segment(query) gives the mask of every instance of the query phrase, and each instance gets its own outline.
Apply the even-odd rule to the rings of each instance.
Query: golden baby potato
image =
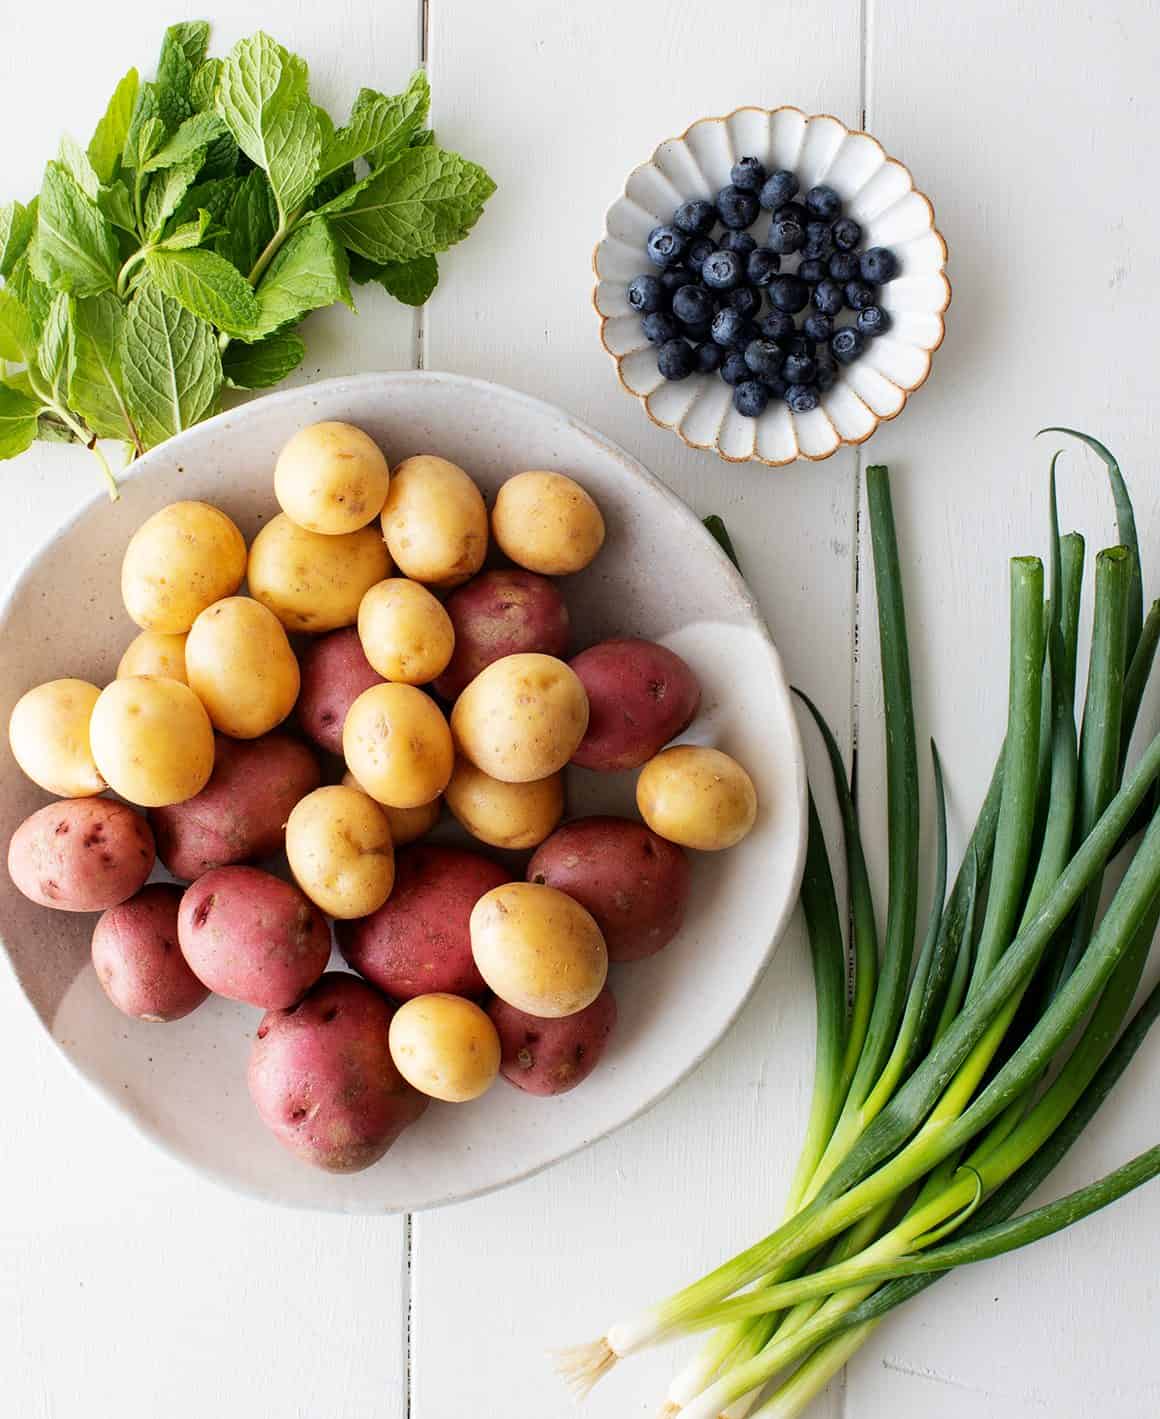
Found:
[[[520,566],[542,575],[564,575],[578,572],[591,563],[604,544],[605,524],[597,504],[575,480],[553,471],[533,470],[514,475],[501,486],[492,513],[492,532],[503,553]]]
[[[381,512],[387,496],[390,478],[389,466],[380,448],[363,430],[342,421],[322,421],[299,430],[282,449],[275,465],[274,484],[275,496],[283,511],[300,527],[320,534],[339,535],[354,532],[372,522]]]
[[[290,868],[300,888],[323,911],[338,919],[353,919],[374,913],[389,898],[394,882],[394,854],[389,822],[383,808],[359,788],[331,785],[318,788],[299,800],[291,812],[286,825],[285,847]]]
[[[285,514],[277,514],[256,536],[250,548],[247,576],[250,594],[275,614],[288,631],[320,633],[356,623],[360,601],[371,586],[389,575],[391,568],[387,549],[377,525],[345,534],[327,535],[301,528]]]
[[[146,520],[131,537],[122,564],[121,583],[123,602],[132,620],[144,629],[171,634],[187,633],[201,610],[238,590],[246,571],[246,546],[240,530],[224,512],[206,502],[181,501],[165,507]]]
[[[717,749],[698,746],[676,746],[662,751],[645,765],[638,780],[636,795],[638,809],[647,826],[660,836],[685,847],[705,851],[723,850],[741,841],[753,826],[757,809],[756,791],[748,774],[731,756]]]
[[[410,685],[387,683],[368,688],[352,703],[343,726],[343,755],[356,782],[378,802],[397,808],[416,808],[440,797],[452,772],[454,754],[450,730],[440,709],[428,695]]]
[[[486,892],[476,903],[470,916],[470,936],[473,958],[488,987],[502,1000],[525,1013],[542,1018],[562,1018],[576,1013],[595,1001],[606,981],[608,962],[606,944],[594,919],[576,900],[549,886],[525,882],[509,882]]]
[[[185,645],[187,633],[172,634],[154,631],[142,631],[127,647],[117,667],[116,678],[124,678],[141,675],[155,675],[188,683],[185,662]]]
[[[38,786],[59,797],[70,798],[84,797],[102,793],[107,785],[97,767],[90,744],[90,720],[101,690],[95,685],[78,679],[64,678],[45,683],[26,692],[15,705],[9,720],[9,743],[19,767]]]
[[[580,679],[561,659],[538,653],[518,653],[493,662],[475,677],[457,699],[451,715],[452,732],[459,752],[493,778],[512,784],[548,778],[566,765],[583,739],[588,721],[588,699]]]
[[[390,554],[400,571],[417,581],[441,587],[453,587],[469,579],[482,566],[488,543],[488,518],[482,494],[465,471],[449,461],[432,455],[421,455],[405,459],[394,471],[382,517],[382,527]]]
[[[285,720],[295,705],[300,686],[299,666],[282,625],[273,613],[253,598],[241,596],[223,599],[201,612],[190,631],[186,645],[186,661],[189,685],[206,708],[215,728],[233,738],[253,740]]]
[[[564,808],[563,774],[555,773],[544,779],[510,784],[491,777],[460,754],[456,759],[454,770],[445,792],[446,803],[458,822],[475,838],[497,848],[520,850],[536,847],[549,836],[561,819]]]
[[[205,707],[189,686],[165,677],[141,676],[116,679],[99,694],[90,723],[90,740],[97,767],[110,788],[130,803],[149,808],[165,807],[192,798],[204,788],[212,771],[215,752],[213,730]]]
[[[421,838],[434,827],[440,818],[443,801],[442,797],[437,797],[428,803],[411,808],[398,808],[384,804],[380,805],[387,818],[394,847],[401,847]],[[362,790],[355,777],[348,769],[343,775],[341,784]]]
[[[454,649],[454,632],[449,615],[435,596],[418,582],[400,577],[385,579],[369,589],[363,598],[358,611],[358,635],[367,659],[378,674],[391,681],[415,685],[425,684],[435,679],[448,665]]]
[[[501,1051],[498,1033],[488,1015],[476,1003],[452,994],[432,993],[411,998],[399,1007],[390,1023],[389,1044],[392,1061],[408,1083],[424,1094],[446,1102],[466,1102],[479,1097],[491,1087],[499,1072]]]

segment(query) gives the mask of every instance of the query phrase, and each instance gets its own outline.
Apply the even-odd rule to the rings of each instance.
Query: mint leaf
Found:
[[[19,364],[28,362],[36,343],[36,337],[28,311],[15,295],[8,288],[0,288],[0,359]]]
[[[358,179],[352,162],[330,173],[319,181],[312,193],[308,205],[317,212],[334,199],[341,196],[357,184]]]
[[[224,123],[215,112],[196,113],[183,122],[171,138],[143,164],[142,170],[146,173],[168,168],[183,162],[200,153],[204,159],[204,150],[227,131]]]
[[[150,156],[165,142],[166,128],[160,114],[156,85],[150,83],[139,85],[122,154],[122,165],[133,169],[142,168]]]
[[[383,287],[388,293],[401,302],[411,306],[421,306],[429,299],[438,282],[438,268],[435,256],[421,256],[409,262],[384,264],[378,267],[371,278]]]
[[[7,279],[7,287],[23,305],[31,322],[34,336],[38,338],[48,314],[53,296],[48,286],[38,279],[33,270],[32,261],[36,238],[15,262]]]
[[[119,248],[112,228],[95,203],[86,196],[60,164],[51,161],[47,166],[39,204],[36,249],[37,273],[55,289],[83,296],[114,288],[119,264]]]
[[[300,336],[290,330],[273,334],[254,344],[232,343],[222,355],[223,372],[228,383],[236,388],[249,389],[266,388],[277,384],[300,364],[305,355],[305,345]]]
[[[354,182],[334,195],[318,202],[312,215],[319,216],[332,216],[352,208],[365,191],[377,180],[377,172]]]
[[[251,272],[259,256],[273,237],[277,222],[277,207],[267,178],[260,169],[252,169],[241,182],[223,219],[227,232],[214,243],[214,249],[247,276]]]
[[[132,205],[132,199],[128,189],[123,181],[118,179],[109,185],[100,187],[97,196],[97,205],[106,218],[115,226],[136,237],[136,218]]]
[[[25,251],[36,227],[38,201],[34,199],[27,207],[16,200],[0,205],[0,275],[7,279],[16,261]]]
[[[96,201],[99,193],[100,181],[87,155],[70,135],[64,135],[61,140],[58,156],[58,160],[84,194],[92,201]]]
[[[40,408],[38,403],[5,383],[0,383],[0,459],[9,459],[25,451],[37,437],[37,421]]]
[[[42,331],[36,353],[36,362],[39,372],[55,403],[60,404],[67,402],[67,392],[72,362],[72,339],[69,296],[61,291],[54,298]]]
[[[77,441],[76,436],[70,428],[58,419],[50,414],[41,413],[37,423],[37,440],[46,442],[69,443]]]
[[[160,237],[165,225],[177,209],[198,175],[202,164],[203,150],[199,150],[186,160],[166,169],[153,178],[149,185],[144,206],[144,225],[150,240],[155,241]]]
[[[361,89],[355,99],[348,122],[331,136],[322,151],[319,175],[325,176],[363,156],[374,169],[384,166],[407,147],[414,134],[421,128],[429,109],[430,91],[426,74],[418,69],[403,94],[391,97],[367,88]]]
[[[121,351],[124,339],[125,308],[114,294],[107,292],[95,297],[72,301],[73,361],[68,388],[68,404],[98,436],[116,438],[135,444],[137,439],[122,390]]]
[[[204,111],[213,107],[215,93],[223,61],[211,57],[199,66],[194,73],[190,88],[190,100],[196,112]]]
[[[194,111],[191,94],[195,71],[204,63],[210,27],[203,20],[172,25],[166,31],[159,57],[155,82],[159,113],[166,125],[167,132],[172,132]]]
[[[212,251],[202,249],[172,250],[157,248],[146,255],[146,269],[163,292],[179,302],[188,310],[232,336],[245,336],[253,333],[259,318],[259,307],[253,289],[232,264]]]
[[[257,288],[258,319],[249,339],[255,339],[296,323],[309,311],[341,300],[353,309],[345,252],[335,240],[325,221],[315,218],[302,225],[278,252]]]
[[[121,350],[123,385],[127,406],[144,448],[151,448],[203,418],[213,409],[223,379],[217,340],[212,328],[147,281],[128,307]]]
[[[213,222],[224,224],[230,207],[242,183],[242,179],[233,175],[198,182],[188,189],[174,214],[174,220],[180,224],[195,220],[199,211],[204,210],[208,212]]]
[[[436,254],[465,237],[482,212],[484,203],[496,187],[484,169],[456,154],[428,146],[410,149],[382,173],[372,179],[352,205],[332,218],[334,230],[344,245],[378,263],[407,262],[418,256]]]
[[[131,68],[119,82],[88,146],[88,158],[102,183],[110,183],[115,176],[129,130],[139,85],[139,77],[136,68]]]
[[[211,214],[205,209],[200,209],[194,219],[178,225],[160,242],[159,249],[175,251],[191,249],[200,246],[212,223]]]
[[[424,129],[414,134],[409,142],[409,146],[413,148],[429,146],[435,144],[435,132],[431,129]]]

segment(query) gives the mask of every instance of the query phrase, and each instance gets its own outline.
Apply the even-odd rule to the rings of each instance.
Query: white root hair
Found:
[[[553,1357],[556,1369],[579,1399],[584,1399],[597,1382],[616,1365],[618,1357],[605,1337],[596,1341],[555,1351]]]

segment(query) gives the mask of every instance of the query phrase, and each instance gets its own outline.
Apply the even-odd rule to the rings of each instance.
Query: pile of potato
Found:
[[[103,991],[119,1010],[140,1020],[177,1021],[214,993],[264,1010],[250,1054],[249,1087],[261,1119],[300,1159],[335,1172],[372,1164],[434,1098],[457,1103],[480,1097],[500,1075],[529,1094],[557,1095],[579,1084],[598,1063],[617,1019],[607,968],[659,952],[680,930],[690,887],[686,848],[716,850],[740,841],[756,818],[755,789],[741,766],[717,749],[668,745],[697,715],[701,691],[691,667],[664,646],[629,637],[587,647],[569,661],[569,612],[554,580],[583,570],[601,550],[606,529],[598,506],[574,480],[554,471],[519,472],[502,486],[491,511],[466,471],[435,455],[410,456],[391,470],[376,442],[354,426],[331,421],[301,429],[279,454],[273,482],[280,510],[247,546],[231,518],[206,502],[180,501],[151,516],[130,539],[121,571],[124,606],[140,629],[107,687],[65,678],[28,690],[12,712],[9,743],[23,771],[58,800],[33,813],[13,835],[7,860],[13,882],[31,900],[60,911],[98,912],[91,953]],[[640,770],[636,797],[643,822],[600,816],[565,823],[565,767],[598,772]],[[421,840],[438,824],[443,805],[478,844],[531,854],[524,876],[479,851]],[[340,954],[355,974],[331,970],[331,917]],[[284,851],[291,881],[267,869]],[[177,882],[150,880],[157,859]],[[491,546],[507,564],[482,570]]]

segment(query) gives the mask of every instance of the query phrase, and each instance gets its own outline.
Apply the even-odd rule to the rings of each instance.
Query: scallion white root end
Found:
[[[596,1341],[555,1351],[553,1356],[556,1369],[579,1399],[584,1399],[598,1381],[613,1368],[619,1358],[605,1337]]]
[[[666,1401],[658,1412],[656,1419],[675,1419],[675,1416],[679,1415],[680,1407],[670,1401]]]

